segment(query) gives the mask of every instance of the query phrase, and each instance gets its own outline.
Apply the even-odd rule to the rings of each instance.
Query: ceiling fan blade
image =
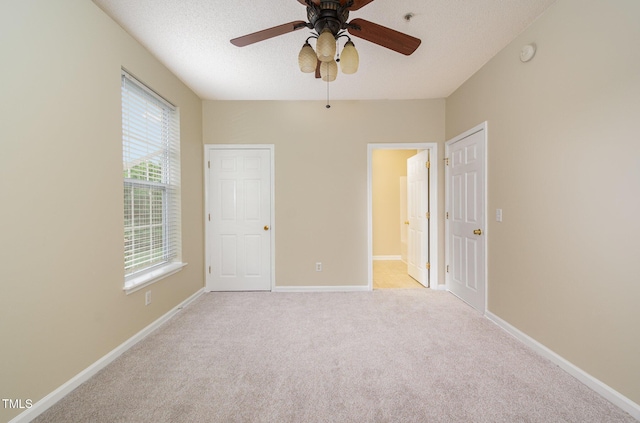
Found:
[[[348,9],[352,11],[354,10],[357,10],[365,6],[373,1],[374,0],[354,0],[354,4]]]
[[[348,32],[352,35],[366,40],[405,55],[411,55],[418,47],[421,43],[420,39],[408,35],[363,19],[355,19],[349,22]],[[354,29],[351,25],[359,27],[361,29]]]
[[[294,21],[292,22],[256,32],[230,40],[232,44],[238,47],[243,47],[258,42],[294,31],[306,27],[306,22],[302,21]]]

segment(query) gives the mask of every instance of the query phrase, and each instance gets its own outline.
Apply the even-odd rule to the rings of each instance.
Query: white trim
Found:
[[[187,263],[178,262],[174,262],[159,267],[151,271],[146,272],[141,275],[128,280],[125,283],[124,291],[128,295],[150,285],[169,276],[181,271],[183,267],[187,266]]]
[[[270,221],[271,243],[271,264],[271,283],[270,290],[274,291],[276,284],[276,272],[275,249],[276,230],[275,213],[275,144],[204,144],[204,170],[203,175],[204,179],[205,223],[205,256],[207,259],[205,262],[205,291],[209,284],[210,274],[207,269],[212,265],[209,261],[211,248],[210,243],[211,236],[210,229],[206,216],[211,212],[208,207],[209,203],[208,192],[209,194],[209,174],[208,162],[209,152],[213,150],[248,150],[265,149],[269,150],[270,156],[270,180],[271,199]]]
[[[384,261],[401,261],[401,255],[381,255],[377,256],[373,256],[372,258],[375,262],[377,260]]]
[[[52,392],[40,400],[33,404],[34,405],[8,422],[11,423],[26,423],[31,421],[51,407],[71,392],[107,366],[117,358],[136,344],[142,340],[169,320],[182,309],[187,306],[200,296],[204,291],[203,287],[195,293],[153,322],[98,360]]]
[[[488,122],[486,121],[445,142],[445,158],[449,158],[449,151],[450,145],[478,132],[483,131],[484,153],[484,218],[483,227],[485,232],[484,241],[484,311],[488,310],[489,283],[488,272],[488,258],[489,254],[488,247],[488,237],[489,235],[488,226],[488,158],[489,154],[488,149]],[[445,230],[444,234],[445,252],[445,267],[450,263],[449,250],[449,240],[450,234],[449,219],[445,219]],[[445,217],[450,208],[449,177],[449,166],[445,166],[445,179],[444,183],[445,189]],[[450,279],[445,268],[445,282],[444,289],[450,292]]]
[[[485,311],[485,317],[543,357],[549,360],[588,387],[636,419],[640,421],[640,405],[636,403],[580,368],[542,344],[489,311]]]
[[[272,292],[338,292],[354,292],[371,291],[371,288],[365,285],[358,285],[356,286],[276,286]]]
[[[438,143],[431,143],[424,142],[420,143],[371,143],[367,144],[367,195],[368,255],[368,290],[373,290],[373,233],[372,200],[372,158],[373,150],[430,150],[431,163],[430,182],[430,196],[429,243],[430,247],[429,252],[429,261],[431,265],[429,277],[429,285],[431,289],[437,290],[441,289],[439,285],[438,232],[438,166],[439,162],[438,153]]]

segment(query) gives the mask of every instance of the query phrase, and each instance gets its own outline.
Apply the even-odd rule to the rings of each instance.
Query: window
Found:
[[[135,290],[180,269],[181,240],[180,227],[180,160],[179,113],[175,107],[123,70],[121,87],[122,101],[124,203],[124,254],[125,290]]]

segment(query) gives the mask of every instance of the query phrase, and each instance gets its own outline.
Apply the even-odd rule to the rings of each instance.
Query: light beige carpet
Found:
[[[635,420],[544,359],[535,354],[449,293],[418,289],[348,293],[206,293],[162,327],[35,420],[39,422],[447,422],[631,422]]]

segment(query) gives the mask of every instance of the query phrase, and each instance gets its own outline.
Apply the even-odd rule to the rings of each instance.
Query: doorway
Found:
[[[411,249],[419,255],[423,254],[422,264],[416,265],[424,269],[423,274],[416,277],[426,286],[438,288],[437,248],[437,143],[389,143],[387,144],[368,144],[368,290],[374,289],[374,261],[376,271],[388,275],[391,271],[396,273],[401,260],[410,261]],[[395,233],[400,233],[399,237],[404,238],[402,242],[402,248],[393,250],[391,254],[381,254],[378,248],[374,257],[374,219],[373,210],[374,152],[384,152],[392,150],[407,158],[413,156],[420,160],[420,166],[428,170],[426,179],[413,183],[405,178],[404,182],[399,179],[388,182],[394,184],[397,191],[417,194],[422,197],[416,201],[407,198],[406,217],[398,217],[395,223],[388,224]],[[405,263],[404,276],[413,281],[408,275],[408,267]],[[411,231],[409,221],[412,220],[414,225]],[[410,204],[419,205],[412,209]],[[401,201],[396,197],[393,201]],[[423,161],[423,157],[429,158]],[[418,210],[428,210],[424,212]]]

